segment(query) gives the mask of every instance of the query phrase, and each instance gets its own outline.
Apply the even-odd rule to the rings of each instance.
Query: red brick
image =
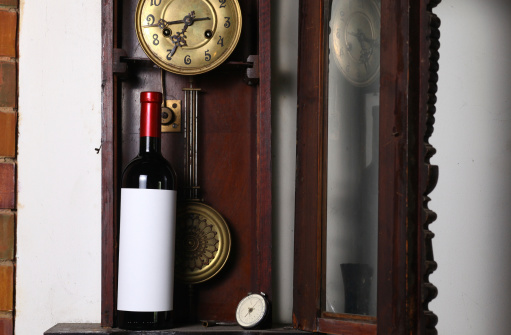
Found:
[[[0,112],[0,156],[9,157],[15,157],[16,153],[16,138],[17,134],[16,130],[17,118],[17,113],[10,113]]]
[[[0,213],[0,260],[14,260],[15,231],[15,217],[13,213]]]
[[[0,335],[12,335],[14,334],[13,319],[12,314],[10,313],[5,313],[5,315],[0,315]]]
[[[16,57],[17,28],[17,13],[9,11],[0,11],[0,56],[12,57]]]
[[[18,0],[0,0],[0,5],[2,5],[16,7],[18,6]]]
[[[0,163],[0,209],[15,209],[15,163]]]
[[[13,311],[14,289],[14,265],[10,262],[4,262],[0,264],[0,311]]]
[[[17,95],[17,77],[16,62],[4,62],[0,62],[0,107],[9,107],[13,108],[16,107]]]

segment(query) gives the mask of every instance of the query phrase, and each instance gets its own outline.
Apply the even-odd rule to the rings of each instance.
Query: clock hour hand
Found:
[[[187,15],[183,18],[184,26],[181,32],[177,32],[176,34],[171,36],[171,40],[174,44],[174,46],[170,53],[170,54],[168,58],[170,61],[177,50],[178,47],[186,46],[187,45],[185,33],[188,27],[188,26],[192,25],[195,20],[195,11],[192,11]]]
[[[210,20],[210,18],[208,17],[199,18],[191,17],[187,18],[188,16],[183,20],[175,21],[171,22],[174,23],[185,23],[186,26],[189,26],[193,24],[194,22],[199,21]],[[194,11],[193,13],[192,11],[193,15],[195,15]]]
[[[174,44],[174,46],[169,55],[168,59],[171,60],[176,51],[178,47],[186,46],[187,44],[185,37],[186,37],[183,33],[179,32],[178,31],[175,35],[171,36],[171,40]]]

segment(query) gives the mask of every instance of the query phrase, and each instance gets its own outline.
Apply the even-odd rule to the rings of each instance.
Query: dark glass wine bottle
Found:
[[[141,92],[140,147],[138,156],[131,161],[124,170],[122,178],[119,244],[118,295],[118,328],[147,330],[172,328],[173,320],[173,290],[176,201],[176,178],[174,170],[161,154],[161,112],[162,94],[158,92]]]

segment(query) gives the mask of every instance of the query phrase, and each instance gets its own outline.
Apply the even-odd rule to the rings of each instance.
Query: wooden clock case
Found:
[[[185,322],[192,315],[194,320],[212,320],[233,322],[237,303],[249,292],[264,292],[271,298],[271,171],[270,166],[271,132],[270,84],[270,1],[239,0],[243,22],[242,36],[234,52],[223,65],[207,73],[190,77],[166,73],[166,99],[183,101],[184,95],[183,88],[190,87],[190,79],[193,78],[193,86],[202,90],[198,97],[199,121],[199,157],[198,174],[204,202],[219,212],[227,221],[232,239],[230,256],[224,268],[214,278],[194,286],[176,283],[175,309],[179,319]],[[153,65],[141,50],[135,33],[134,14],[138,0],[103,0],[102,36],[103,40],[102,71],[103,100],[102,121],[102,196],[103,200],[102,219],[102,326],[115,327],[117,269],[119,182],[122,170],[138,152],[139,92],[149,90],[161,91],[160,69]],[[162,153],[175,169],[179,181],[183,181],[184,150],[183,131],[162,133]],[[184,187],[182,182],[178,188],[178,194]]]
[[[325,123],[325,47],[324,20],[329,0],[299,0],[299,40],[297,158],[294,269],[293,327],[304,331],[343,334],[436,334],[437,316],[428,309],[428,304],[436,295],[436,288],[429,281],[429,276],[436,268],[432,248],[433,234],[428,227],[437,217],[428,207],[429,195],[437,183],[438,169],[429,162],[435,151],[429,143],[434,121],[438,59],[439,19],[431,12],[440,0],[382,0],[380,110],[379,187],[378,294],[377,317],[369,318],[329,314],[323,309],[325,299],[323,257],[325,252],[324,209],[325,184],[323,147]],[[193,287],[195,320],[234,321],[235,304],[248,292],[264,291],[271,300],[271,225],[271,199],[270,0],[239,0],[243,15],[243,28],[240,43],[225,64],[210,72],[194,77],[194,86],[202,89],[199,99],[201,117],[199,182],[203,189],[204,201],[212,206],[227,219],[233,238],[232,256],[218,277]],[[103,40],[102,183],[102,305],[101,324],[105,327],[115,327],[119,179],[122,168],[137,151],[137,95],[140,90],[160,90],[159,70],[139,55],[133,21],[136,0],[104,0],[103,4],[102,35]],[[180,176],[183,172],[182,133],[165,133],[162,139],[162,151]],[[189,86],[189,78],[167,73],[167,99],[183,100],[182,89]],[[176,308],[185,316],[189,297],[178,297]]]

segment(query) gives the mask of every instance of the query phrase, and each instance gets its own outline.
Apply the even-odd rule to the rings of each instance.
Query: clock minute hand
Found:
[[[165,19],[160,19],[158,22],[158,23],[148,25],[144,25],[142,26],[143,28],[152,27],[161,27],[162,29],[169,25],[184,23],[186,22],[184,20],[168,21],[163,20]],[[195,18],[194,17],[193,22],[198,21],[211,20],[211,18],[209,17],[205,17],[201,18]]]
[[[198,21],[211,20],[211,18],[209,17],[197,18],[193,17],[189,22],[188,25],[192,25],[194,22]],[[169,24],[186,23],[184,20],[178,20],[180,21],[175,21],[169,22]]]

